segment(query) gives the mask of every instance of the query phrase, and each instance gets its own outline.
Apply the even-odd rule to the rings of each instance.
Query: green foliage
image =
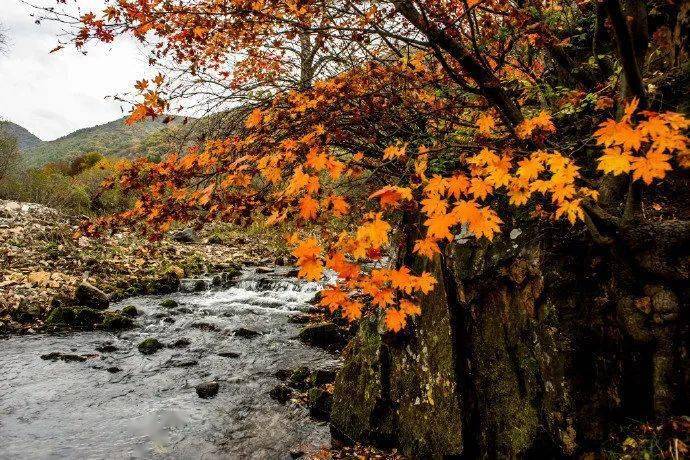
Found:
[[[181,118],[173,118],[169,124],[165,124],[162,120],[147,121],[127,126],[122,119],[94,127],[82,129],[56,140],[42,143],[27,149],[22,149],[22,162],[27,167],[41,167],[49,163],[62,162],[72,163],[77,157],[81,157],[93,152],[98,152],[105,157],[118,157],[133,158],[142,156],[152,158],[158,158],[172,151],[176,152],[183,143],[191,128],[181,123]]]
[[[0,132],[0,180],[10,174],[15,167],[18,160],[18,151],[16,138],[10,136],[1,131]]]
[[[75,159],[72,164],[60,163],[52,163],[40,168],[34,168],[24,171],[15,170],[4,178],[0,178],[0,198],[41,204],[59,209],[70,214],[85,214],[90,215],[109,214],[124,210],[132,205],[132,200],[118,189],[103,190],[101,183],[114,172],[115,162],[95,153],[89,153]]]

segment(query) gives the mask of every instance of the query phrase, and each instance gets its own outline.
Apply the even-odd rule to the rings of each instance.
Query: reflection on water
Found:
[[[163,297],[149,296],[126,300],[113,308],[135,305],[141,313],[136,329],[119,334],[93,332],[54,336],[13,337],[0,341],[0,458],[290,458],[289,450],[316,450],[330,443],[327,425],[310,419],[304,409],[291,405],[283,406],[269,398],[268,392],[277,382],[273,374],[278,370],[304,365],[314,368],[333,364],[335,357],[321,350],[307,347],[294,339],[299,329],[286,321],[290,315],[305,309],[319,286],[314,283],[302,283],[281,273],[259,274],[247,269],[232,289],[168,296],[178,302],[178,307],[169,309],[159,306]],[[139,341],[152,336],[168,346],[184,337],[189,340],[189,346],[167,347],[152,355],[144,356],[136,348]],[[214,379],[220,383],[220,391],[214,399],[200,399],[195,392],[196,384]],[[83,362],[45,361],[40,356],[52,352],[92,356]],[[255,338],[245,339],[232,335],[240,327],[262,333]]]

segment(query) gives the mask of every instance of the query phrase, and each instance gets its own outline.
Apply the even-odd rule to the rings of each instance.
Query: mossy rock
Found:
[[[104,318],[104,314],[100,311],[85,307],[57,307],[51,311],[45,322],[45,326],[51,328],[67,328],[90,329],[94,329],[96,325],[101,324]]]
[[[175,308],[179,305],[178,304],[175,300],[170,299],[166,299],[161,302],[161,306],[165,308]]]
[[[140,353],[146,355],[150,355],[155,353],[159,350],[163,348],[163,344],[155,338],[148,338],[139,343],[138,347],[137,347]]]
[[[104,316],[104,318],[101,324],[101,328],[106,330],[113,331],[118,331],[130,329],[134,327],[134,322],[132,318],[123,315],[119,313],[113,312],[107,312]]]
[[[139,316],[139,312],[135,306],[131,305],[124,307],[121,311],[122,314],[131,318]]]

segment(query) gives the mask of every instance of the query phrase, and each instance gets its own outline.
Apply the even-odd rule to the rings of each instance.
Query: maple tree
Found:
[[[631,184],[628,201],[634,207],[640,187],[664,179],[672,169],[690,167],[688,118],[672,111],[651,109],[654,101],[643,81],[643,63],[648,49],[630,37],[639,15],[626,19],[619,0],[585,1],[565,5],[556,1],[448,0],[337,1],[287,0],[119,0],[100,12],[76,14],[50,12],[60,19],[78,24],[74,42],[82,48],[90,39],[111,42],[119,35],[129,34],[152,45],[151,63],[175,63],[183,74],[200,77],[188,85],[207,88],[222,82],[224,102],[249,93],[254,103],[242,111],[243,121],[224,136],[209,140],[182,156],[171,155],[159,163],[140,160],[121,165],[118,185],[139,194],[137,206],[108,222],[138,222],[155,232],[164,232],[176,221],[208,222],[217,219],[245,222],[263,213],[269,225],[292,220],[298,227],[290,239],[302,278],[320,280],[328,268],[338,279],[324,290],[321,305],[354,321],[371,308],[382,309],[388,329],[399,332],[420,311],[418,298],[434,289],[434,276],[392,263],[396,234],[405,216],[416,215],[421,223],[413,252],[430,260],[443,255],[443,246],[463,234],[493,240],[516,208],[527,208],[536,219],[566,220],[570,225],[585,225],[597,242],[611,242],[603,227],[619,221],[597,203],[611,176],[626,176]],[[139,98],[127,122],[163,115],[183,92],[172,72],[136,83]],[[618,48],[612,62],[603,62],[596,42],[586,57],[573,52],[570,42],[578,38],[571,24],[571,17],[595,18]],[[574,115],[586,120],[579,144],[560,137]],[[557,85],[564,88],[558,98],[543,90]],[[618,97],[618,77],[623,75],[623,97]]]

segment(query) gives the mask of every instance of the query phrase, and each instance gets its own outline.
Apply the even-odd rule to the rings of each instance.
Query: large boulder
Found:
[[[438,281],[437,289],[421,299],[422,314],[411,321],[405,331],[397,334],[387,332],[378,318],[364,320],[357,334],[345,349],[344,364],[336,377],[331,418],[332,432],[344,439],[353,439],[398,446],[402,452],[414,458],[464,455],[468,457],[521,457],[533,452],[568,456],[577,452],[578,434],[584,442],[604,438],[605,405],[615,404],[609,396],[589,385],[582,387],[586,375],[574,373],[572,346],[577,332],[590,325],[586,316],[572,316],[572,312],[593,301],[596,291],[577,276],[570,265],[556,266],[538,248],[509,242],[487,245],[467,242],[452,244],[432,263],[411,258],[405,262],[417,271],[430,271]],[[602,366],[597,377],[599,389],[610,385],[606,378],[617,380],[615,368],[607,368],[615,352],[594,357]],[[561,281],[546,283],[544,275],[550,271],[550,279]],[[580,408],[574,407],[576,397]]]
[[[108,295],[88,282],[84,281],[78,285],[75,294],[75,303],[80,306],[92,308],[98,310],[104,310],[108,308],[110,301]]]
[[[414,334],[389,335],[377,318],[371,318],[363,322],[355,338],[346,348],[344,365],[336,379],[331,421],[334,434],[343,438],[362,439],[382,445],[397,445],[411,457],[437,457],[463,454],[463,421],[461,409],[463,403],[458,390],[455,347],[448,302],[444,289],[436,289],[424,303],[423,315],[418,318]]]

